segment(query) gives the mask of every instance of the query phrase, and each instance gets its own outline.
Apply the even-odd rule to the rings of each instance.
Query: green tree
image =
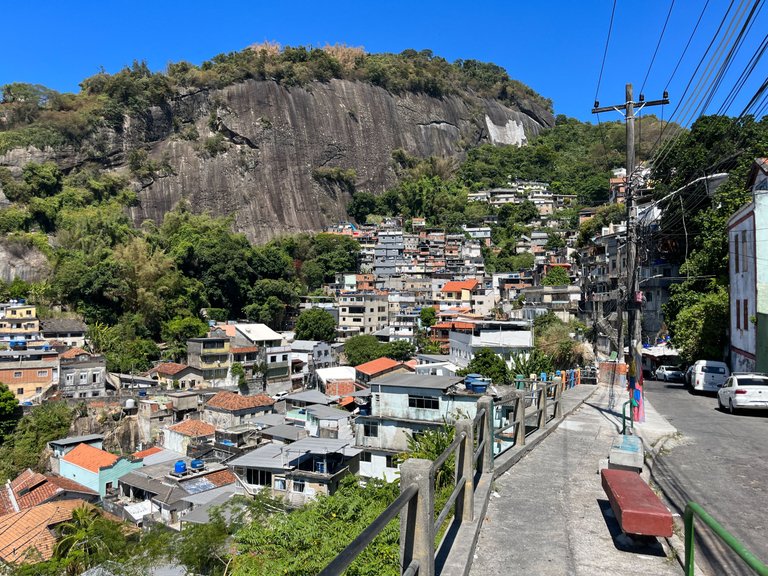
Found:
[[[295,327],[295,335],[296,339],[305,340],[318,340],[328,342],[334,342],[336,335],[336,322],[332,314],[320,308],[311,308],[302,312],[297,319]]]
[[[360,335],[349,338],[345,343],[344,349],[349,365],[356,366],[362,364],[386,355],[386,347],[372,335]]]
[[[63,560],[67,576],[79,574],[106,559],[111,555],[101,530],[104,526],[103,522],[98,522],[101,518],[99,510],[89,505],[84,505],[73,510],[71,519],[58,525],[56,529],[59,538],[54,551],[56,557]]]
[[[186,355],[187,345],[187,341],[192,338],[204,337],[208,331],[208,325],[200,319],[189,316],[187,317],[177,317],[162,324],[161,337],[167,346],[166,352],[170,357],[176,361],[182,360]]]
[[[20,419],[13,433],[6,437],[4,444],[0,448],[0,481],[13,478],[26,468],[42,469],[41,455],[49,441],[67,436],[72,419],[72,411],[64,402],[49,402],[33,408],[30,413]]]
[[[228,527],[221,513],[214,512],[206,524],[187,524],[175,544],[175,553],[179,560],[191,573],[212,576],[218,576],[224,573],[230,562],[228,543],[230,535]]]
[[[488,348],[482,348],[476,352],[469,364],[465,369],[460,370],[457,374],[464,376],[468,374],[480,374],[485,377],[491,379],[493,383],[498,385],[507,383],[509,378],[508,370],[505,361],[492,350]]]
[[[672,326],[673,332],[673,343],[678,350],[683,361],[689,363],[702,358],[720,360],[724,358],[728,339],[727,334],[729,323],[729,301],[727,289],[719,285],[711,292],[699,295],[694,303],[683,308],[677,315]]]
[[[19,408],[19,403],[15,395],[8,388],[5,384],[0,382],[0,446],[4,443],[6,437],[12,433],[21,415]]]
[[[570,279],[566,270],[563,267],[557,266],[550,269],[548,273],[542,278],[541,284],[545,286],[565,286],[570,285]]]
[[[420,319],[423,327],[427,328],[431,327],[436,323],[437,319],[435,307],[429,307],[423,307],[420,312]]]
[[[383,346],[383,356],[385,356],[403,362],[411,359],[415,352],[415,347],[410,342],[403,340],[396,340],[388,343]]]

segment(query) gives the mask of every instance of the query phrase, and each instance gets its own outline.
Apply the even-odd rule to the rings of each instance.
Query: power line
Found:
[[[603,73],[612,30],[616,6],[616,0],[614,0],[613,3],[609,25],[608,33],[605,45],[597,86],[595,96],[595,101],[597,101]]]
[[[644,79],[641,86],[640,91],[641,96],[645,86],[650,73],[658,52],[660,46],[675,3],[675,0],[672,0],[663,26],[655,49],[647,71]]]
[[[665,90],[667,90],[677,71],[689,47],[701,21],[704,14],[708,6],[710,0],[706,0],[701,12],[688,40],[684,49],[676,65],[665,86]]]

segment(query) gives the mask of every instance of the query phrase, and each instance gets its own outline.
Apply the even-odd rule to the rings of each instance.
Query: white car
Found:
[[[729,377],[726,382],[718,391],[718,407],[722,410],[727,410],[731,413],[743,409],[768,409],[768,375],[751,373],[736,373]]]

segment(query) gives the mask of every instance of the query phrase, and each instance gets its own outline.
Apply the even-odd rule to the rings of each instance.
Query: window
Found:
[[[372,460],[372,456],[370,452],[363,451],[360,455],[360,461],[363,462],[371,462]]]
[[[286,354],[282,355],[282,361],[284,361],[284,362],[288,360],[288,356],[289,355]]]
[[[22,388],[17,388],[17,395],[23,395],[24,393],[24,389]]]
[[[742,270],[746,272],[747,266],[746,260],[747,258],[747,234],[746,230],[742,230]]]
[[[364,422],[363,427],[363,435],[366,437],[378,437],[378,430],[379,426],[377,422]]]
[[[285,478],[275,478],[274,483],[274,489],[276,490],[285,491],[286,489],[286,482]]]
[[[434,397],[416,396],[408,395],[409,408],[413,408],[439,410],[439,399]]]
[[[79,376],[80,385],[81,384],[83,384],[87,383],[87,373],[81,373]]]
[[[649,302],[653,301],[653,294],[650,290],[645,293],[646,301]]]
[[[736,310],[735,314],[736,322],[736,327],[737,329],[741,329],[741,313],[740,315],[741,307],[741,300],[737,298],[736,303]]]
[[[22,376],[22,372],[20,371],[15,371],[13,375],[14,378],[21,378]]]
[[[36,394],[38,394],[42,393],[43,390],[42,387],[36,387],[36,391],[35,389]]]
[[[293,483],[293,491],[297,493],[304,493],[305,491],[305,481],[303,480],[294,480]]]
[[[740,269],[739,268],[739,253],[738,232],[734,237],[734,253],[735,273],[739,273]]]
[[[246,482],[252,485],[271,486],[272,482],[272,473],[268,471],[249,468],[246,471]]]
[[[395,456],[391,455],[387,455],[386,458],[386,467],[389,468],[396,468],[397,466],[396,459],[395,461]]]
[[[749,327],[749,313],[748,300],[745,299],[743,302],[743,329],[748,331]]]

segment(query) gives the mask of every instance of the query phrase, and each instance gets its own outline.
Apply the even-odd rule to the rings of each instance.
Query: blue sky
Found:
[[[146,61],[152,70],[164,70],[168,62],[186,60],[197,64],[219,53],[241,49],[253,43],[269,40],[285,45],[319,45],[340,43],[364,47],[369,52],[399,52],[406,48],[427,49],[450,60],[471,58],[498,63],[513,76],[554,101],[555,112],[594,122],[591,114],[613,0],[539,0],[495,2],[442,0],[374,2],[359,1],[238,1],[232,0],[171,2],[139,0],[91,1],[42,0],[35,2],[5,2],[3,8],[3,56],[0,62],[0,85],[15,81],[38,83],[60,91],[77,91],[79,81],[100,71],[115,72],[135,59]],[[672,0],[648,0],[642,3],[619,0],[599,95],[602,105],[623,101],[625,83],[632,82],[639,91]],[[706,0],[676,0],[661,47],[644,90],[648,99],[660,97]],[[669,89],[673,105],[665,110],[668,118],[729,5],[729,0],[710,0],[701,25]],[[724,85],[730,87],[768,28],[768,8],[760,14]],[[737,114],[767,74],[765,63],[747,84],[730,112]],[[716,109],[724,98],[725,90],[712,107]],[[602,120],[619,118],[603,115]]]

